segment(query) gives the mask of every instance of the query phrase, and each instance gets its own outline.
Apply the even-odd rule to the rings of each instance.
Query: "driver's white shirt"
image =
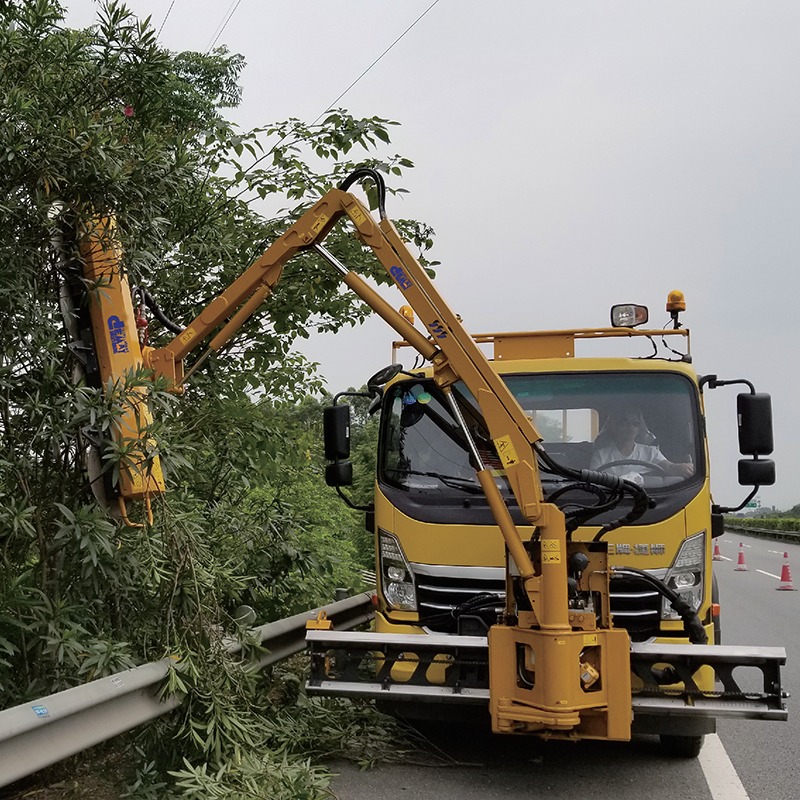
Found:
[[[596,451],[591,458],[590,469],[596,469],[602,465],[620,461],[639,461],[662,466],[669,462],[657,446],[634,443],[633,450],[627,455],[622,454],[615,445],[611,444]],[[638,467],[634,464],[624,464],[603,470],[604,472],[639,483],[642,482],[641,472],[647,469],[643,467]]]

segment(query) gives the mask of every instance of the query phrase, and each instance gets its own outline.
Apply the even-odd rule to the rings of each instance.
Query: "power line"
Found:
[[[172,10],[176,0],[172,0],[164,18],[159,29],[157,33],[157,39],[159,38],[166,22]]]
[[[226,12],[228,17],[224,18],[215,35],[207,48],[207,52],[211,50],[227,26],[240,4],[242,0],[233,0],[229,9],[230,13]],[[230,10],[231,6],[233,10]]]
[[[329,104],[326,108],[311,124],[314,125],[328,110],[336,105],[342,97],[360,81],[389,51],[440,1],[435,0],[405,31],[404,31],[350,84],[333,102]]]
[[[438,4],[439,0],[434,0],[428,8],[399,36],[353,82],[329,105],[328,109],[336,103],[382,59],[417,23]],[[271,147],[269,151],[255,160],[244,172],[248,172],[254,168],[273,153],[281,142],[287,138],[288,133],[284,133],[276,144]],[[235,5],[209,46],[209,50],[217,40],[242,0],[235,0]],[[232,198],[229,198],[226,202],[209,212],[208,216],[224,207],[244,193],[244,188]],[[323,111],[310,125],[316,124],[326,111]]]
[[[330,105],[326,107],[326,111],[334,105],[362,78],[428,13],[440,0],[434,0],[428,8],[381,53],[379,57],[372,62],[361,74],[358,78],[349,85]],[[286,139],[289,133],[284,133],[280,138],[276,144],[271,147],[269,151],[255,160],[248,170],[253,168],[262,161],[269,157],[276,149],[280,143]],[[315,125],[325,113],[324,110],[310,125]]]

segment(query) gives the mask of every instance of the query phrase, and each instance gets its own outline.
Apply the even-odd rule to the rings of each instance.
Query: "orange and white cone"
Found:
[[[714,549],[712,560],[715,561],[720,561],[724,560],[721,554],[718,540],[715,540],[715,544]]]
[[[781,580],[780,586],[776,589],[783,591],[796,591],[792,584],[792,580],[790,570],[788,556],[788,552],[784,552],[784,561],[782,569]]]
[[[746,566],[744,552],[743,547],[743,543],[740,543],[739,549],[738,562],[735,571],[748,571],[748,567]]]

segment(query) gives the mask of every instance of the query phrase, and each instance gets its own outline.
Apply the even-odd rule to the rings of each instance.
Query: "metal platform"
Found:
[[[781,688],[780,669],[786,662],[785,648],[779,647],[765,647],[706,645],[668,645],[654,643],[650,644],[632,644],[631,649],[631,670],[642,680],[643,686],[633,697],[633,710],[651,714],[668,715],[724,717],[739,717],[774,720],[787,720],[788,712],[783,702],[785,696]],[[659,685],[654,675],[653,667],[663,668],[666,664],[675,670],[683,688],[675,689]],[[704,665],[714,670],[716,686],[715,692],[703,691],[696,686],[694,675]]]
[[[309,693],[403,701],[473,704],[487,704],[489,699],[488,643],[486,637],[474,636],[384,634],[309,630],[306,639],[311,658],[311,675],[306,687]],[[731,717],[776,720],[786,720],[788,715],[780,682],[780,667],[786,663],[785,648],[700,645],[672,645],[656,643],[631,645],[631,670],[642,682],[631,698],[634,714],[674,717]],[[704,667],[714,669],[716,690],[712,692],[700,690],[695,681],[696,672]],[[659,671],[671,666],[678,680],[670,685],[659,684]],[[736,673],[744,667],[746,684]]]

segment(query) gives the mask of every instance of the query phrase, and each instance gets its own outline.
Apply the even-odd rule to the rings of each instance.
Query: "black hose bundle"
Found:
[[[419,619],[419,624],[435,628],[451,622],[457,623],[459,617],[465,615],[494,609],[503,604],[502,598],[492,593],[482,593],[473,597],[449,611]]]
[[[612,509],[621,502],[622,496],[621,492],[608,493],[600,486],[590,483],[570,483],[551,493],[548,497],[548,501],[558,505],[557,501],[572,491],[579,491],[595,495],[598,499],[594,505],[588,505],[582,503],[563,501],[559,506],[565,516],[567,537],[569,541],[573,532],[596,515]]]
[[[360,167],[355,170],[339,184],[338,188],[343,191],[347,191],[354,183],[366,178],[371,179],[375,184],[378,195],[378,207],[379,213],[381,220],[386,219],[385,201],[386,197],[386,189],[384,180],[382,176],[377,170],[366,167]]]
[[[708,636],[697,613],[685,599],[663,581],[657,578],[648,572],[631,567],[619,567],[614,569],[613,575],[632,575],[640,578],[650,583],[660,593],[668,599],[672,608],[682,619],[686,635],[693,644],[708,644]]]
[[[166,316],[150,293],[141,286],[134,286],[131,291],[132,297],[141,299],[139,300],[145,303],[156,319],[167,329],[176,334],[182,333],[186,328],[172,321]]]
[[[648,494],[639,485],[608,473],[586,469],[577,470],[558,464],[546,451],[540,442],[536,442],[535,447],[537,454],[551,472],[592,487],[602,487],[610,490],[610,496],[593,488],[589,489],[599,497],[600,501],[597,505],[589,506],[569,512],[570,523],[568,529],[568,534],[597,514],[615,507],[622,499],[625,494],[631,495],[633,502],[632,508],[623,516],[607,524],[595,535],[594,540],[598,541],[609,532],[624,525],[630,524],[641,517],[650,506],[651,500]],[[558,491],[558,497],[569,489],[577,488],[576,484]]]

